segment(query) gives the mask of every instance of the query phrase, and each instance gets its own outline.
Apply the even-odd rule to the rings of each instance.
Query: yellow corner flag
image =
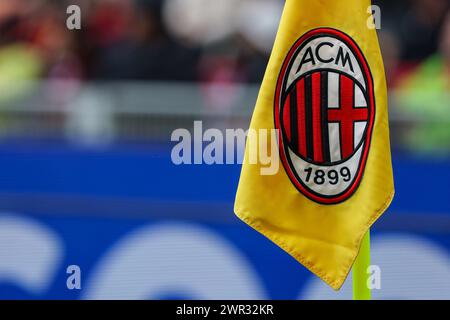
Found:
[[[257,101],[250,127],[245,157],[235,203],[235,212],[238,217],[278,245],[336,290],[342,286],[356,258],[364,235],[390,204],[394,194],[389,135],[386,85],[382,59],[375,30],[370,23],[370,0],[287,0],[274,46]],[[264,171],[267,162],[256,161],[252,147],[259,145],[258,153],[270,143],[276,143],[275,153],[281,164],[276,172]],[[259,144],[252,143],[250,132],[274,132],[272,138],[259,134]]]

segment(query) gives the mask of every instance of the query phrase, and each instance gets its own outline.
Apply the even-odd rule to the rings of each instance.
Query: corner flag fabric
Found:
[[[249,131],[261,132],[275,129],[277,151],[281,164],[275,174],[263,174],[262,163],[249,163],[250,144],[247,140],[246,154],[235,202],[235,212],[239,218],[267,237],[335,289],[339,289],[345,280],[357,256],[363,236],[380,215],[387,209],[394,195],[389,136],[386,83],[376,30],[370,27],[370,0],[287,0],[274,46],[257,101]]]

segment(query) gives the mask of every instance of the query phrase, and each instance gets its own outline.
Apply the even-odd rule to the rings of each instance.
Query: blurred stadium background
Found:
[[[339,294],[331,291],[280,249],[235,218],[232,208],[241,166],[174,166],[170,158],[170,133],[177,128],[192,128],[194,120],[203,120],[204,128],[247,128],[284,3],[280,0],[116,0],[50,1],[0,0],[0,298],[50,299],[125,298],[148,299],[180,298],[207,299],[284,299],[351,298],[350,281]],[[373,262],[382,270],[382,288],[373,292],[375,298],[450,299],[450,16],[448,0],[397,0],[393,1],[375,1],[382,9],[382,28],[379,32],[389,85],[392,147],[397,195],[392,206],[373,228]],[[66,9],[71,3],[81,6],[82,30],[69,31],[66,27]],[[82,290],[68,290],[66,267],[73,264],[81,267]]]

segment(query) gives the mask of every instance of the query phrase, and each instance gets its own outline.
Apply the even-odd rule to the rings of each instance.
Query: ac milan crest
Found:
[[[314,201],[325,204],[335,204],[346,200],[355,192],[361,181],[368,155],[375,116],[375,104],[373,79],[366,59],[354,40],[342,32],[334,29],[322,28],[312,30],[301,37],[290,50],[284,62],[278,79],[275,98],[275,125],[279,132],[280,155],[285,169],[290,179],[300,192]]]

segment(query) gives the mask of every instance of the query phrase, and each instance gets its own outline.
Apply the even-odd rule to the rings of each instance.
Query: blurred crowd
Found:
[[[88,80],[131,80],[192,81],[210,83],[258,83],[262,79],[283,6],[284,0],[41,0],[0,0],[0,88],[22,79],[74,79],[81,82]],[[373,3],[381,7],[381,29],[379,33],[386,69],[389,87],[398,90],[398,104],[406,106],[408,112],[418,117],[450,118],[449,92],[450,88],[450,0],[405,0],[385,1],[377,0]],[[66,26],[67,6],[77,4],[81,9],[81,30],[69,30]],[[450,132],[448,122],[444,127],[434,124],[436,139],[450,148]]]
[[[212,81],[259,82],[263,74],[284,1],[280,0],[74,0],[67,1],[33,0],[1,0],[0,5],[0,69],[10,69],[18,68],[17,72],[28,72],[30,76],[49,78],[59,77],[89,79],[123,80]],[[406,74],[442,67],[442,71],[450,69],[450,20],[448,0],[398,0],[394,1],[373,1],[381,7],[382,26],[380,36],[390,86],[397,86]],[[74,31],[66,28],[67,6],[75,4],[81,8],[81,29]],[[433,82],[440,82],[433,77]]]
[[[210,81],[218,78],[225,81],[244,82],[259,81],[264,70],[268,52],[282,5],[279,1],[262,1],[267,3],[260,8],[257,1],[217,0],[213,1],[191,0],[83,0],[61,1],[39,0],[1,0],[0,5],[0,70],[8,71],[12,74],[1,73],[1,78],[21,77],[116,80]],[[70,30],[66,27],[67,7],[76,3],[81,9],[81,30]],[[261,12],[266,15],[259,22],[270,26],[257,25],[236,17],[237,7],[242,15],[253,6],[258,9],[253,18]]]
[[[393,138],[412,150],[447,154],[450,150],[450,7],[450,0],[410,0],[408,1],[392,1],[381,6],[385,6],[382,29],[379,34],[387,76],[388,84],[391,90],[395,90],[395,95],[391,100],[391,114],[401,114],[406,121],[405,131],[394,131]]]

